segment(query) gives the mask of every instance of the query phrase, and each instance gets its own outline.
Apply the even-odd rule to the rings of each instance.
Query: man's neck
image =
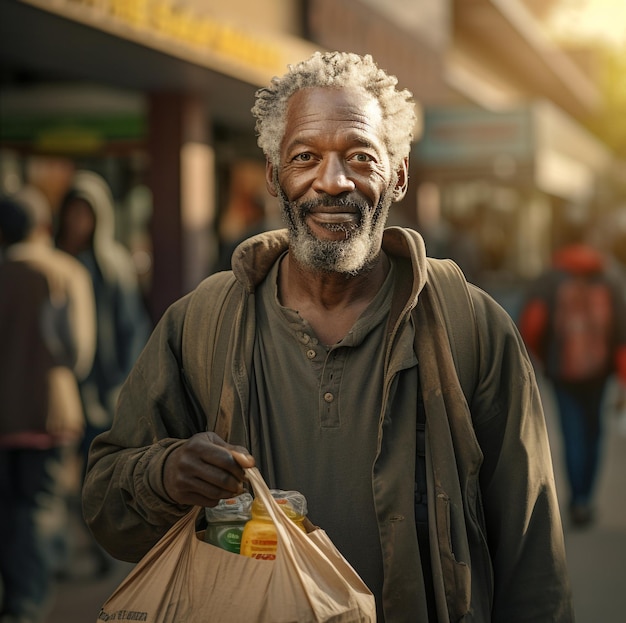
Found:
[[[390,267],[389,258],[382,252],[369,268],[355,276],[338,273],[329,273],[308,270],[294,260],[292,254],[287,254],[281,263],[279,273],[279,299],[282,305],[295,310],[311,325],[322,343],[329,345],[336,343],[345,336],[382,286]]]

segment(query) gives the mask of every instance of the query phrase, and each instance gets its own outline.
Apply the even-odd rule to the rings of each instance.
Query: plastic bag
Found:
[[[179,520],[143,558],[103,605],[97,621],[144,621],[148,623],[241,623],[376,622],[375,602],[371,592],[321,528],[306,535],[285,515],[275,501],[257,469],[245,470],[255,493],[264,503],[277,529],[279,539],[276,561],[258,560],[226,551],[203,541],[203,534],[195,531],[195,519],[203,509],[196,508]]]

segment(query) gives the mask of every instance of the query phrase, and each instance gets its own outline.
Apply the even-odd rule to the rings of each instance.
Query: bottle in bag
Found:
[[[263,560],[275,560],[278,540],[276,529],[273,522],[268,513],[264,503],[256,497],[251,506],[251,518],[246,524],[242,535],[240,553],[253,558]],[[285,491],[272,489],[271,494],[285,514],[301,529],[306,532],[303,522],[307,513],[307,506],[305,496],[296,491]]]
[[[223,499],[213,508],[205,508],[205,515],[208,523],[205,533],[204,541],[230,552],[239,554],[243,530],[247,522],[251,517],[251,506],[254,498],[248,492],[232,498]]]

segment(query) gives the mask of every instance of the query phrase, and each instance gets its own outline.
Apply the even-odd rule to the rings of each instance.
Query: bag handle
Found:
[[[297,541],[301,543],[306,543],[308,547],[313,546],[317,551],[317,547],[307,536],[283,511],[272,495],[259,470],[255,467],[245,469],[246,475],[253,489],[255,496],[262,501],[277,530],[279,538],[278,543],[278,548],[281,548],[281,543],[288,548],[290,543]],[[320,550],[320,555],[325,557]]]

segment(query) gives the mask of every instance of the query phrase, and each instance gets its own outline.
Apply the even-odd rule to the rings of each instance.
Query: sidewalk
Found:
[[[589,528],[582,530],[574,529],[569,526],[566,511],[567,488],[564,479],[560,435],[549,391],[542,387],[548,430],[551,441],[557,486],[563,514],[566,545],[576,613],[576,623],[623,623],[626,618],[626,436],[618,432],[615,421],[608,421],[605,452],[597,499],[597,521]],[[77,580],[59,584],[54,608],[46,623],[95,623],[100,606],[132,568],[130,564],[118,562],[112,574],[105,579],[97,581]]]
[[[92,578],[91,562],[88,558],[86,549],[87,537],[83,527],[75,516],[71,533],[76,542],[75,563],[72,570],[72,579],[60,581],[57,586],[53,608],[45,623],[96,623],[100,607],[134,566],[132,564],[114,560],[112,571],[104,578],[96,580]]]

